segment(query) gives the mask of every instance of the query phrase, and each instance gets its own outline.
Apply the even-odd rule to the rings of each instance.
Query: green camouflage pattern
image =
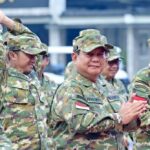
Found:
[[[118,107],[113,109],[115,109],[115,111],[118,111],[120,109],[121,103],[126,102],[128,99],[128,94],[125,87],[123,83],[118,79],[113,78],[113,79],[108,81],[103,75],[100,75],[98,81],[97,80],[97,85],[100,91],[104,93],[104,95],[108,97],[109,100],[110,98],[110,102],[116,102],[114,101],[118,102],[114,105],[116,106],[117,103]]]
[[[109,49],[109,52],[107,54],[107,60],[110,61],[117,59],[121,59],[119,58],[121,57],[119,52],[117,51],[117,47],[114,46],[113,49]]]
[[[45,105],[47,109],[46,112],[49,113],[51,104],[52,103],[52,99],[56,89],[57,89],[58,85],[52,80],[47,76],[43,74],[41,79],[39,79],[36,71],[34,70],[33,69],[29,76],[31,78],[35,80],[35,79],[38,80],[38,85],[40,82],[41,88],[40,92],[41,90],[45,96]]]
[[[47,53],[48,49],[46,45],[43,43],[41,41],[38,36],[34,33],[28,28],[23,25],[23,24],[16,22],[14,22],[14,27],[12,31],[13,31],[13,33],[11,32],[7,32],[3,34],[3,38],[5,43],[7,43],[8,47],[15,49],[13,50],[17,50],[19,49],[25,52],[26,53],[35,55],[41,53]]]
[[[50,111],[51,106],[53,98],[54,93],[55,95],[55,90],[57,89],[58,85],[48,77],[47,76],[43,74],[42,79],[38,79],[38,76],[36,71],[34,70],[33,69],[29,76],[31,78],[35,80],[35,78],[38,83],[39,84],[40,82],[41,87],[40,91],[44,94],[45,99],[44,104],[45,102],[45,111],[47,114],[48,115]],[[52,143],[52,138],[49,138],[49,143],[51,143],[51,149],[54,148],[55,148],[55,146],[53,142]],[[48,117],[47,122],[47,123],[49,126],[50,119],[52,118]],[[50,129],[50,127],[48,126],[48,132]]]
[[[48,106],[48,113],[52,102],[52,99],[56,89],[57,89],[58,86],[55,82],[45,75],[43,75],[42,79],[40,81],[42,87],[42,91],[44,92],[47,97],[46,100],[47,98]]]
[[[15,50],[20,50],[28,54],[35,55],[39,54],[43,52],[45,52],[45,50],[42,46],[42,43],[37,41],[34,37],[30,37],[32,36],[25,34],[27,35],[22,34],[18,35],[17,36],[13,35],[10,34],[8,38],[7,36],[7,41],[5,41],[5,42],[7,46],[8,50],[17,51]]]
[[[0,32],[0,68],[6,68],[6,51],[7,53],[6,48],[3,44],[3,37]]]
[[[73,61],[70,61],[67,65],[65,69],[64,78],[65,79],[66,79],[72,74],[76,71],[75,65],[74,65]]]
[[[68,150],[73,149],[80,150],[86,149],[91,150],[95,149],[116,150],[119,148],[118,147],[115,136],[116,132],[122,131],[122,126],[119,122],[117,113],[115,113],[110,104],[108,100],[103,94],[99,92],[97,85],[77,73],[72,76],[74,77],[67,78],[63,84],[59,87],[54,97],[51,109],[51,113],[49,116],[51,119],[51,132],[50,134],[53,138],[53,142],[57,145],[57,149],[64,149]],[[128,129],[130,128],[128,125]],[[136,128],[136,124],[135,125]]]
[[[50,110],[51,111],[50,109],[52,104],[53,98],[53,97],[55,94],[56,88],[57,90],[58,85],[48,77],[45,75],[44,74],[41,80],[40,79],[41,85],[41,90],[45,95],[47,102],[46,107],[46,111],[49,117],[48,117],[47,121],[48,127],[48,137],[51,137],[51,127],[50,123],[51,121],[51,117],[49,115]],[[52,141],[52,137],[50,143],[52,144],[51,147],[55,147],[55,145]]]
[[[6,78],[7,77],[5,72],[6,68],[6,48],[3,44],[3,38],[1,32],[0,34],[0,86],[1,84],[0,89],[0,99],[2,98],[2,85],[3,85]],[[0,149],[3,150],[11,150],[12,148],[12,144],[10,140],[5,134],[3,126],[2,125],[0,121]],[[1,105],[1,101],[0,100],[0,105]],[[1,106],[0,107],[1,110]]]
[[[47,136],[47,132],[48,128],[46,123],[47,119],[46,115],[47,115],[45,103],[45,97],[43,93],[41,92],[40,94],[41,88],[41,87],[37,80],[32,80],[25,75],[12,68],[9,68],[8,71],[7,83],[2,88],[2,93],[4,93],[1,102],[1,112],[0,119],[6,135],[11,140],[13,144],[12,148],[16,150],[17,149],[21,150],[24,149],[40,149],[44,150],[46,149],[50,149],[49,145],[48,144],[50,141]]]
[[[146,67],[146,68],[141,69],[135,76],[129,88],[130,95],[132,95],[132,93],[136,93],[136,95],[137,95],[144,98],[148,101],[148,105],[150,105],[150,67]],[[139,150],[149,150],[150,148],[150,132],[149,128],[150,124],[150,109],[149,109],[140,117],[141,121],[141,129],[136,132],[136,136],[137,148]]]
[[[149,66],[141,70],[137,73],[132,81],[131,85],[130,85],[129,89],[131,92],[129,93],[133,92],[138,94],[136,95],[143,97],[147,99],[149,103],[150,97],[150,68]]]
[[[36,38],[37,41],[41,41],[39,37],[28,28],[22,24],[18,22],[14,22],[14,26],[12,30],[10,30],[11,32],[8,31],[3,34],[3,36],[5,40],[6,41],[7,41],[7,37],[9,37],[9,35],[17,35],[15,36],[22,34],[26,35],[30,35],[32,37]]]
[[[127,102],[128,98],[128,94],[125,87],[122,82],[118,79],[113,78],[112,80],[108,80],[102,75],[100,75],[97,81],[97,86],[100,92],[104,94],[107,98],[111,106],[114,111],[114,112],[118,112],[120,108],[122,103],[125,102]],[[125,147],[122,143],[124,142],[120,142],[124,140],[124,136],[126,139],[130,139],[130,143],[132,141],[130,137],[131,136],[133,138],[131,134],[129,137],[129,134],[125,132],[118,132],[116,135],[116,140],[117,138],[116,142],[118,143],[119,147],[119,149],[124,149],[128,147]]]
[[[36,71],[36,72],[40,72],[41,68],[41,66],[43,59],[43,54],[39,54],[38,56],[37,54],[35,66],[34,67]],[[42,46],[44,54],[48,54],[48,46],[46,44],[42,43]]]
[[[80,31],[79,36],[76,37],[73,41],[73,49],[74,51],[78,51],[80,50],[87,53],[90,52],[94,49],[99,47],[103,47],[106,50],[108,50],[108,47],[105,45],[109,45],[107,43],[106,37],[102,35],[101,34],[99,30],[93,29],[88,29]],[[112,47],[110,44],[109,46],[112,48]]]
[[[4,135],[6,134],[0,134],[0,149],[3,150],[12,150],[12,144],[10,140]]]
[[[4,74],[2,74],[1,78],[3,78],[1,86],[1,90],[0,115],[0,124],[2,128],[0,134],[1,138],[0,139],[0,148],[7,149],[12,150],[10,149],[17,150],[23,150],[27,149],[38,150],[36,149],[45,150],[54,149],[52,146],[51,142],[51,138],[48,137],[48,132],[47,134],[48,129],[46,121],[47,121],[46,103],[45,96],[41,89],[41,86],[38,80],[34,79],[34,80],[12,68],[7,68],[3,69],[3,65],[0,69],[0,72]],[[1,52],[1,57],[3,53],[3,49],[0,49],[2,53]],[[6,65],[6,61],[3,61],[4,65]],[[11,36],[7,38],[9,38],[13,35],[9,35]],[[12,147],[10,148],[7,147]]]

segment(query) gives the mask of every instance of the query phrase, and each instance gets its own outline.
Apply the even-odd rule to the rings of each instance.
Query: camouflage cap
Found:
[[[46,55],[48,54],[48,46],[46,44],[42,43],[41,42],[41,45],[43,52],[46,52],[41,54]]]
[[[88,52],[87,53],[95,49],[95,48],[102,47],[106,50],[108,50],[108,47],[106,46],[107,44],[107,40],[105,36],[101,35],[100,31],[95,29],[88,29],[80,31],[79,36],[76,37],[73,41],[73,49],[74,51],[78,51],[80,50],[84,52]]]
[[[119,51],[118,53],[118,47],[114,46],[113,49],[110,49],[107,55],[107,59],[108,61],[112,61],[116,59],[120,59],[121,58],[120,53]]]
[[[5,42],[4,42],[6,45],[8,49],[8,50],[13,51],[19,51],[17,50],[23,51],[23,52],[28,54],[35,55],[42,53],[46,53],[47,51],[47,49],[46,49],[44,44],[40,43],[42,42],[36,39],[38,38],[33,37],[35,36],[30,34],[25,34],[15,35],[9,34],[9,37],[8,35],[6,39],[5,37]]]

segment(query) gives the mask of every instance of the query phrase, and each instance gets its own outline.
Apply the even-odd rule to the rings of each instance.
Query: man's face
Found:
[[[18,51],[17,53],[13,52],[14,54],[13,53],[13,57],[10,58],[10,60],[11,66],[12,66],[18,70],[19,71],[26,74],[30,73],[33,68],[33,67],[35,63],[35,55],[31,55],[23,52],[22,51]]]
[[[113,79],[118,71],[119,67],[119,59],[117,59],[110,61],[106,61],[102,72],[103,75],[107,77],[106,78],[110,80]]]
[[[98,77],[102,70],[104,61],[105,59],[105,50],[101,47],[99,47],[88,53],[86,53],[82,51],[81,50],[79,54],[74,54],[72,55],[76,55],[72,57],[76,67],[77,71],[82,75],[92,81],[96,81],[94,80]]]

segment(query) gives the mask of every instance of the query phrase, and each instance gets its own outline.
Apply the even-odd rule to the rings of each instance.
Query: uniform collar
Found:
[[[27,80],[29,81],[29,77],[26,75],[20,72],[16,69],[11,67],[9,67],[8,70],[9,75],[12,76],[17,77],[22,79]]]
[[[94,83],[95,85],[95,83],[86,78],[79,73],[76,73],[76,74],[75,78],[78,83],[87,87],[89,87],[93,85]]]

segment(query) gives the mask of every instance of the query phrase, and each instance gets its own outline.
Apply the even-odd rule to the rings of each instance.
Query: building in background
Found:
[[[13,18],[18,17],[22,19],[23,23],[27,25],[32,31],[39,35],[42,41],[51,46],[72,46],[72,40],[78,33],[81,29],[90,28],[96,28],[100,30],[102,34],[105,34],[108,38],[109,42],[122,48],[124,57],[126,58],[127,66],[126,68],[130,78],[141,68],[145,66],[149,63],[150,54],[150,50],[148,49],[147,40],[150,36],[150,0],[85,0],[22,0],[0,0],[0,8],[9,16]],[[53,65],[60,64],[65,64],[71,59],[69,54],[57,54],[53,53],[51,56],[51,61]]]

